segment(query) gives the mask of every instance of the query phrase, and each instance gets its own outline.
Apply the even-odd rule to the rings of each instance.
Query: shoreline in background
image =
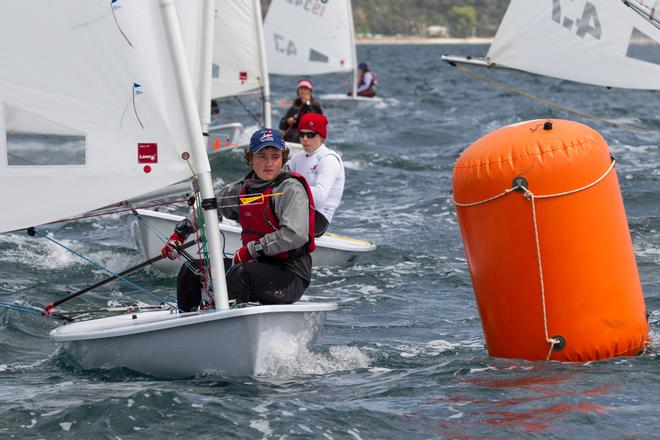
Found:
[[[440,45],[463,44],[491,44],[494,38],[490,37],[455,38],[429,38],[410,36],[385,36],[381,37],[368,37],[370,38],[360,37],[356,37],[356,44],[361,45],[395,45],[399,44],[404,45]]]

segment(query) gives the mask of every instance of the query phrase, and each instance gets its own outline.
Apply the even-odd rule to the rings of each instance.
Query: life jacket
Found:
[[[375,89],[378,83],[378,79],[375,73],[371,71],[368,72],[372,74],[372,81],[368,89],[370,91],[374,91],[375,93]],[[364,75],[361,75],[359,79],[358,87],[363,85],[364,83]]]
[[[309,231],[308,242],[299,248],[271,256],[267,256],[267,258],[287,259],[313,252],[315,248],[314,232],[315,216],[313,197],[309,186],[305,178],[300,174],[293,172],[281,173],[261,194],[265,196],[252,203],[239,203],[239,217],[242,228],[241,237],[244,246],[250,242],[258,240],[267,234],[274,232],[280,228],[279,221],[275,214],[272,203],[272,199],[269,195],[273,193],[273,188],[288,178],[294,178],[303,184],[307,194],[309,202]],[[240,196],[247,195],[247,186],[245,183],[240,192]]]

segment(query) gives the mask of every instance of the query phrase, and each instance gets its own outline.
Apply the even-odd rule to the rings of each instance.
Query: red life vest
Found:
[[[297,173],[292,172],[288,173],[283,173],[274,180],[271,185],[262,192],[265,197],[253,203],[239,204],[239,217],[242,228],[241,236],[243,245],[247,245],[247,243],[258,240],[267,234],[274,232],[280,228],[279,221],[276,216],[271,202],[272,197],[267,196],[273,193],[273,188],[283,181],[288,178],[294,178],[303,184],[307,194],[309,202],[309,235],[308,242],[300,248],[295,249],[272,256],[267,256],[282,259],[286,259],[313,252],[315,248],[314,232],[315,216],[313,197],[309,186],[305,178]],[[247,185],[244,184],[239,195],[244,196],[247,192]]]
[[[368,72],[372,74],[372,81],[370,85],[368,90],[375,90],[376,85],[378,85],[378,79],[375,73],[371,71]],[[364,75],[360,75],[358,85],[358,87],[363,85],[365,83],[364,80]]]

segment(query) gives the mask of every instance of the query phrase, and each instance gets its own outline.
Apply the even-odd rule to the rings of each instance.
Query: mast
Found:
[[[201,37],[198,95],[201,101],[197,103],[202,133],[208,140],[208,128],[210,124],[211,116],[210,114],[211,98],[212,65],[213,51],[214,27],[215,0],[203,0]]]
[[[212,184],[210,164],[207,155],[203,137],[200,130],[200,122],[194,93],[187,67],[184,47],[180,33],[180,29],[173,0],[160,0],[168,45],[173,63],[172,67],[177,80],[177,86],[188,134],[188,138],[191,144],[193,169],[197,176],[200,189],[209,255],[214,284],[215,306],[219,309],[229,309],[223,257],[221,251],[219,225],[217,213],[217,205]]]
[[[256,28],[260,66],[262,81],[263,110],[264,118],[264,126],[268,128],[272,128],[271,103],[269,78],[264,37],[260,0],[253,0],[253,9],[255,13]]]
[[[352,82],[352,96],[355,97],[357,96],[357,85],[358,73],[356,49],[355,34],[354,24],[353,17],[352,4],[351,0],[347,0],[348,13],[350,33],[351,49],[351,53],[353,65]]]

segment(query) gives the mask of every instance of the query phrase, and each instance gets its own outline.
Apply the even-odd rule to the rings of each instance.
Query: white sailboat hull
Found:
[[[136,242],[138,249],[145,258],[151,258],[159,255],[164,244],[163,239],[169,237],[172,233],[176,224],[184,218],[181,216],[146,210],[137,210],[143,220],[134,220],[131,226],[131,232]],[[327,233],[316,239],[316,249],[312,254],[313,267],[330,266],[346,267],[354,263],[364,254],[373,251],[377,247],[373,243],[329,233]],[[224,254],[230,258],[242,244],[240,236],[241,229],[239,225],[224,218],[220,223],[221,234],[224,238]],[[152,264],[156,269],[172,274],[177,274],[182,264],[181,260],[171,260],[165,259]]]
[[[295,354],[308,348],[318,336],[327,312],[337,310],[337,303],[298,303],[289,305],[252,306],[222,311],[183,313],[164,311],[137,313],[79,322],[62,326],[50,332],[50,339],[64,344],[65,350],[85,369],[127,368],[142,373],[164,378],[174,378],[210,375],[246,376],[263,374],[295,359]]]
[[[325,94],[320,96],[320,100],[324,105],[347,106],[355,106],[359,108],[365,108],[384,103],[384,100],[380,97],[376,96],[372,97],[354,96],[343,94]]]
[[[255,126],[245,127],[238,122],[210,126],[208,131],[209,135],[207,145],[207,151],[210,156],[220,152],[227,152],[232,151],[243,155],[243,151],[249,144],[251,134],[259,128]],[[286,142],[286,146],[290,149],[290,154],[294,154],[302,150],[302,146],[300,143]]]

